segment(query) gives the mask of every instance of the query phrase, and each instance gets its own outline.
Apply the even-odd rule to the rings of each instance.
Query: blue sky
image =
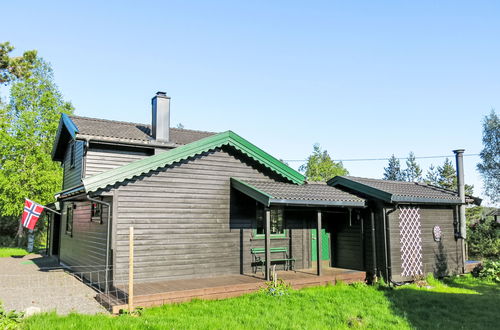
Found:
[[[141,2],[111,1],[89,1],[77,3],[66,1],[10,1],[2,4],[2,26],[0,40],[9,40],[18,50],[35,49],[54,66],[56,81],[65,97],[74,104],[78,115],[150,123],[150,99],[157,90],[166,91],[172,98],[172,124],[181,123],[187,128],[215,131],[233,130],[277,157],[284,159],[306,159],[316,141],[336,159],[399,157],[404,157],[412,150],[417,156],[450,155],[452,149],[465,148],[467,153],[478,153],[481,149],[481,123],[483,117],[500,104],[500,19],[500,3],[493,1],[381,1],[307,2],[285,1],[145,1]],[[386,161],[344,162],[352,175],[381,178]],[[466,181],[475,185],[477,194],[482,195],[481,180],[475,169],[479,157],[465,157]],[[419,160],[423,168],[442,163],[444,159]],[[292,162],[296,168],[301,162]]]

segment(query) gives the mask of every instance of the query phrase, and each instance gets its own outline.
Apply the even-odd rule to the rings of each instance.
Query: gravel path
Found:
[[[108,313],[95,299],[96,291],[87,286],[58,266],[56,260],[39,255],[34,254],[22,257],[0,258],[0,299],[7,310],[25,311],[29,307],[37,307],[44,311],[55,311],[59,314],[66,314],[72,311],[87,314]]]

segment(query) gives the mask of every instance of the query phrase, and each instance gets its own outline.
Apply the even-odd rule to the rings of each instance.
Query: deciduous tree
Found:
[[[341,162],[334,162],[326,150],[321,150],[320,144],[314,144],[313,149],[313,153],[308,158],[306,164],[300,166],[299,171],[303,172],[309,181],[325,181],[330,179],[336,176],[348,175],[348,171],[344,167]]]
[[[22,213],[24,198],[29,198],[41,203],[47,203],[53,201],[53,195],[61,186],[62,175],[60,166],[51,160],[51,151],[61,113],[72,113],[73,109],[72,105],[64,100],[53,80],[53,73],[50,65],[37,57],[30,76],[14,81],[10,89],[10,98],[8,104],[0,106],[0,215],[5,219],[14,217],[17,224],[18,217]]]
[[[0,44],[0,84],[6,84],[14,80],[19,79],[24,79],[30,76],[32,71],[36,64],[37,57],[37,53],[35,50],[31,50],[24,52],[22,56],[13,57],[9,54],[15,49],[9,42],[5,42]]]
[[[477,167],[483,178],[485,194],[488,196],[493,203],[500,203],[500,121],[494,109],[490,114],[484,118],[483,127],[483,148],[480,154],[481,160]]]

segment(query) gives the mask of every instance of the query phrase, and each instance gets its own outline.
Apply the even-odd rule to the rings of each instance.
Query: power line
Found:
[[[346,162],[365,161],[382,161],[391,159],[389,158],[359,158],[357,159],[335,159],[332,161],[339,162]],[[415,159],[427,159],[446,158],[450,158],[455,156],[453,155],[441,155],[439,156],[427,156],[415,157]],[[295,159],[296,160],[283,160],[286,162],[306,162],[307,160],[308,159],[303,159],[299,160]],[[465,154],[462,156],[466,157],[475,156],[479,156],[479,154]],[[396,157],[396,159],[401,160],[405,160],[409,158],[407,157]]]

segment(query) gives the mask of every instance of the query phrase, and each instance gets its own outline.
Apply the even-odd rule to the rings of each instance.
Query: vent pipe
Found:
[[[465,208],[465,191],[464,176],[463,161],[463,157],[464,149],[453,150],[454,154],[455,152],[456,160],[457,184],[457,191],[462,203],[459,207],[459,226],[460,226],[459,230],[460,238],[465,239],[466,237],[466,231]]]
[[[152,99],[152,136],[155,140],[163,142],[169,142],[170,116],[170,97],[167,96],[165,92],[157,92],[155,96]]]

